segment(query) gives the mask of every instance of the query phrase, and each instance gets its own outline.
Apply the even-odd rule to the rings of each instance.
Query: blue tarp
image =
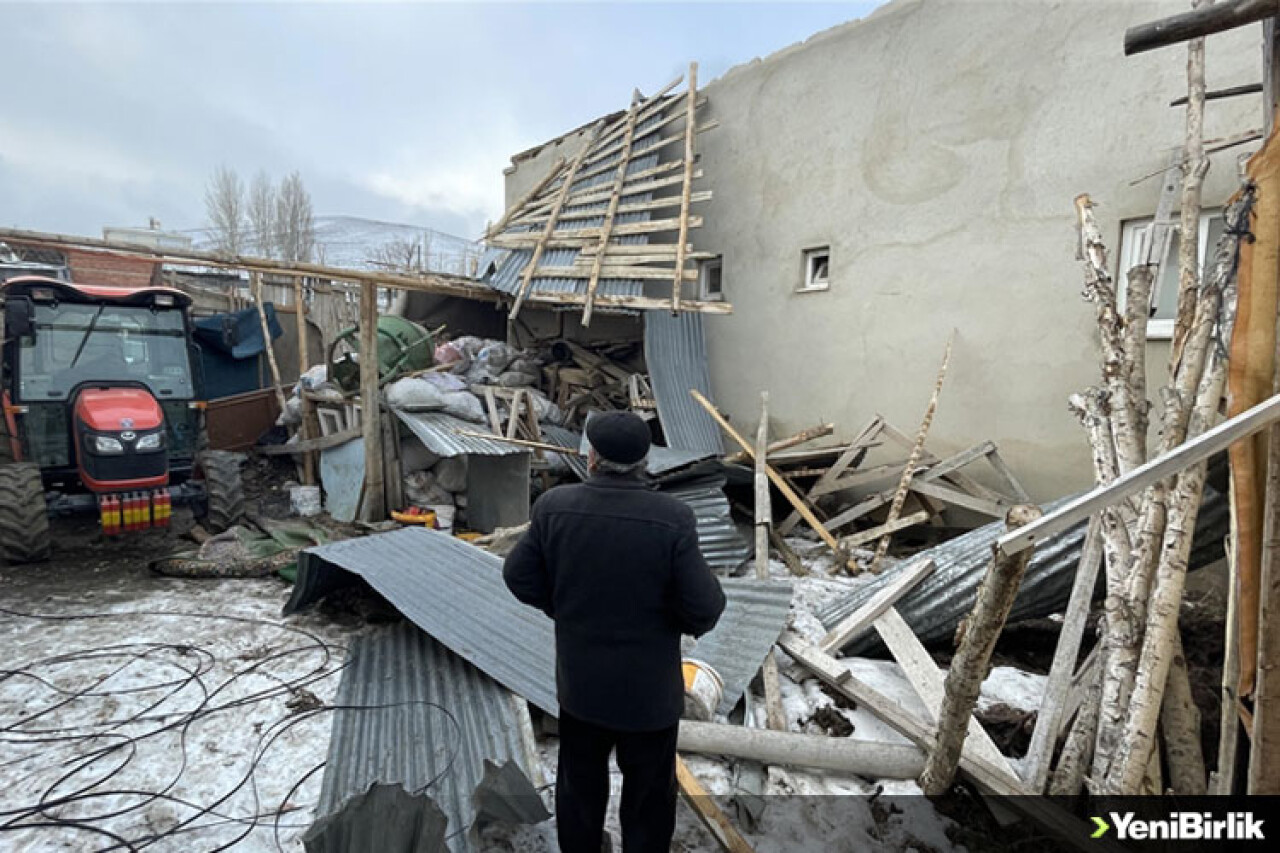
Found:
[[[257,390],[263,386],[263,376],[259,362],[260,356],[265,350],[261,322],[255,307],[235,312],[220,314],[193,321],[194,337],[200,351],[204,386],[204,398],[217,399]],[[283,334],[272,303],[263,303],[273,341]]]
[[[238,360],[255,357],[265,351],[261,321],[255,307],[235,312],[220,314],[194,321],[196,341],[203,347],[209,347],[220,353]],[[284,333],[277,319],[274,304],[267,302],[264,307],[272,339],[278,338]]]

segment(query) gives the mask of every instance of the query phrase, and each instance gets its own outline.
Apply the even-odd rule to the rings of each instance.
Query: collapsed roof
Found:
[[[696,65],[691,65],[687,90],[682,96],[669,94],[685,79],[681,76],[646,99],[635,93],[626,112],[600,119],[588,130],[583,145],[570,161],[561,156],[539,182],[510,208],[485,236],[488,247],[480,266],[482,281],[514,298],[510,317],[516,317],[525,301],[567,307],[582,305],[584,326],[589,324],[594,310],[662,309],[725,313],[732,309],[727,303],[683,300],[682,285],[697,281],[698,273],[689,264],[712,256],[691,251],[688,230],[702,226],[702,217],[690,214],[691,205],[711,199],[711,191],[692,192],[693,181],[703,176],[695,166],[694,137],[711,125],[696,126],[697,110],[707,102],[697,94]]]

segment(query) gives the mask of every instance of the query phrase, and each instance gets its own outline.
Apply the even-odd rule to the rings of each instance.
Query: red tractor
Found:
[[[85,511],[97,512],[107,535],[166,525],[173,504],[190,504],[215,532],[234,524],[244,512],[238,455],[208,450],[199,384],[193,366],[199,362],[187,313],[192,299],[178,290],[155,287],[131,289],[75,284],[45,277],[17,277],[0,284],[3,313],[0,359],[0,562],[23,563],[47,559],[50,553],[49,517]]]

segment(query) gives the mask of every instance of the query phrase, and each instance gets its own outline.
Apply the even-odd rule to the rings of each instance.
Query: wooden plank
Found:
[[[545,244],[545,248],[581,248],[585,246],[598,244],[602,231],[601,227],[589,227],[558,232],[549,237]],[[679,223],[677,219],[663,219],[617,225],[612,229],[611,236],[629,236],[641,234],[653,234],[677,230]],[[517,249],[522,248],[535,248],[542,242],[540,237],[507,233],[500,235],[489,241],[491,245],[501,248]],[[700,216],[692,216],[689,223],[690,228],[702,227],[704,219]]]
[[[363,433],[362,428],[356,427],[324,436],[303,440],[293,444],[263,445],[254,448],[255,452],[269,456],[314,452],[331,448],[361,437]]]
[[[617,265],[605,266],[601,264],[598,268],[578,265],[553,267],[543,266],[534,271],[534,277],[584,279],[599,278],[612,279],[658,280],[663,281],[671,280],[673,273],[673,269],[658,269],[649,267]],[[696,281],[698,276],[696,271],[687,271],[685,278],[689,281]],[[598,259],[604,255],[596,255]]]
[[[761,392],[761,411],[755,448],[754,492],[755,514],[755,571],[757,579],[766,580],[770,577],[769,566],[769,534],[772,527],[771,497],[766,467],[768,440],[768,392]],[[777,664],[771,646],[761,668],[761,676],[764,690],[767,726],[772,730],[785,732],[788,728],[781,697]]]
[[[299,358],[299,380],[309,369],[308,331],[303,281],[302,277],[293,277],[293,286]],[[303,394],[300,398],[302,420],[299,429],[299,439],[304,442],[311,438],[312,402]],[[316,460],[314,452],[308,452],[303,454],[303,485],[316,485]]]
[[[976,497],[998,503],[1005,497],[979,483],[959,470],[954,470],[946,474],[942,478],[951,481],[955,486]],[[909,451],[913,445],[912,439],[907,436],[891,424],[886,421],[882,431],[884,436],[903,447]],[[929,451],[926,446],[922,451],[920,458],[922,465],[937,465],[941,460]]]
[[[927,510],[921,510],[887,523],[844,537],[840,537],[840,541],[843,547],[849,550],[875,540],[884,535],[888,535],[893,533],[928,521],[932,514]]]
[[[659,133],[673,123],[685,119],[687,114],[682,110],[672,110],[669,114],[664,116],[658,121],[644,130],[642,138]],[[605,145],[598,145],[592,156],[588,161],[588,165],[592,165],[620,150],[620,142],[613,142]],[[683,135],[672,135],[663,138],[660,144],[645,147],[644,151],[660,148],[680,140]],[[719,121],[713,120],[697,127],[695,132],[701,134],[719,126]],[[708,99],[704,96],[699,96],[697,103],[699,109],[707,105]],[[677,99],[673,98],[665,106],[670,107],[678,103]],[[642,115],[639,121],[643,123],[646,118]]]
[[[1220,691],[1220,719],[1217,769],[1210,774],[1209,794],[1223,796],[1230,795],[1236,791],[1238,755],[1241,726],[1239,711],[1238,690],[1240,670],[1239,637],[1239,605],[1237,569],[1238,559],[1237,537],[1232,535],[1227,550],[1228,569],[1227,592],[1227,609],[1224,627],[1224,651]]]
[[[533,255],[526,267],[518,293],[509,313],[509,320],[515,320],[531,286],[533,272],[537,267],[555,229],[558,217],[565,204],[576,173],[602,128],[599,121],[593,127],[581,150],[575,157],[563,179],[563,184],[556,197],[547,222],[539,239],[535,245]]]
[[[679,196],[671,196],[648,201],[619,204],[618,215],[651,211],[679,207],[682,201]],[[584,210],[570,213],[561,212],[560,223],[599,217],[599,211]],[[690,202],[697,203],[708,201],[713,198],[713,193],[710,189],[691,194]],[[669,257],[674,257],[677,246],[673,244],[660,244],[641,247],[629,247],[633,248],[646,248],[652,250],[670,248]],[[547,216],[522,220],[519,225],[545,225]],[[613,254],[614,247],[610,247],[609,254]],[[584,254],[593,253],[584,249]],[[706,253],[710,256],[715,257],[713,253]]]
[[[676,773],[679,790],[685,801],[691,808],[722,849],[731,853],[754,853],[753,849],[736,829],[689,769],[683,760],[677,755],[676,760]]]
[[[819,644],[818,649],[827,654],[835,653],[872,626],[878,618],[933,571],[936,565],[928,558],[913,562],[899,571],[892,581],[888,582],[864,604],[832,628]]]
[[[928,711],[930,722],[936,722],[943,701],[945,676],[896,608],[891,606],[875,621],[874,626]],[[1015,774],[1014,769],[976,718],[970,715],[965,749],[971,750],[983,760],[1011,775]]]
[[[914,482],[929,482],[940,478],[970,464],[978,459],[986,456],[995,450],[995,444],[990,441],[985,441],[934,464],[918,473],[914,478]]]
[[[831,480],[827,478],[815,484],[809,493],[809,497],[813,498],[854,488],[896,476],[903,470],[906,460],[900,460],[888,463],[857,471],[836,480]]]
[[[1260,83],[1254,83],[1206,91],[1204,96],[1206,101],[1222,99],[1252,94],[1259,94],[1264,92],[1264,85]],[[1189,97],[1185,95],[1170,101],[1169,107],[1175,107],[1188,105]]]
[[[832,466],[814,485],[806,496],[806,500],[811,503],[816,496],[814,490],[835,480],[867,449],[883,427],[883,418],[877,415],[871,419],[854,440],[845,448]],[[789,533],[800,520],[798,514],[792,513],[778,528],[780,533]],[[832,531],[838,528],[830,527]]]
[[[1096,516],[1090,520],[1059,637],[1032,736],[1022,768],[1022,778],[1035,792],[1043,792],[1047,786],[1052,755],[1062,728],[1066,721],[1064,712],[1102,559],[1102,534],[1100,521]]]
[[[1199,436],[1113,480],[1110,484],[1099,486],[1068,502],[1058,509],[1019,529],[1002,535],[995,545],[1002,554],[1011,555],[1032,547],[1038,542],[1066,530],[1105,507],[1112,506],[1158,482],[1208,458],[1241,439],[1254,434],[1280,419],[1280,395],[1276,395],[1208,430]]]
[[[832,550],[839,562],[847,562],[835,538],[822,525],[786,480],[770,465],[766,463],[766,471],[770,479],[779,490],[813,528]],[[754,461],[754,449],[707,399],[696,389],[690,389],[690,394],[711,416],[718,424],[742,449],[750,454]]]
[[[823,527],[829,531],[835,531],[872,512],[889,503],[895,491],[891,489],[868,496],[858,503],[823,523]]]
[[[995,518],[1003,518],[1007,508],[992,501],[981,499],[957,490],[931,482],[919,482],[913,481],[910,487],[912,491]]]
[[[598,249],[593,259],[588,281],[582,319],[583,327],[589,327],[593,311],[595,298],[610,238],[614,228],[624,180],[631,160],[630,155],[636,121],[636,114],[639,103],[639,92],[636,90],[627,118],[627,123],[620,157],[616,166],[615,177],[604,221],[600,228]],[[688,239],[682,235],[681,243]]]
[[[384,521],[386,516],[384,470],[381,460],[383,453],[380,396],[377,324],[378,318],[376,285],[364,284],[361,289],[359,339],[360,386],[362,406],[362,422],[365,468],[364,488],[361,500],[361,519],[370,522]]]
[[[663,97],[683,81],[683,75],[679,75],[657,90],[654,94],[642,99],[638,120],[643,121],[667,107],[670,102]],[[620,137],[625,129],[625,116],[621,117],[602,133],[596,145],[601,146],[607,145]]]
[[[998,449],[994,448],[987,456],[989,463],[1009,491],[1011,498],[1020,503],[1033,503],[1032,499],[999,453]]]
[[[691,61],[689,71],[687,101],[687,113],[684,146],[684,164],[679,223],[678,250],[673,278],[671,305],[672,312],[679,311],[686,258],[684,249],[688,239],[690,201],[694,167],[694,137],[696,121],[695,116],[697,93],[696,85],[697,63]]]
[[[679,184],[682,180],[680,176],[664,178],[659,177],[682,170],[683,162],[677,161],[658,165],[651,168],[634,172],[624,178],[624,196],[636,195],[645,192]],[[565,207],[577,207],[585,204],[606,203],[609,197],[609,190],[603,190],[598,186],[591,186],[570,194],[566,201]],[[554,204],[553,202],[533,205],[514,219],[511,225],[523,225],[530,224],[531,218],[548,216]],[[495,235],[495,239],[503,235]]]

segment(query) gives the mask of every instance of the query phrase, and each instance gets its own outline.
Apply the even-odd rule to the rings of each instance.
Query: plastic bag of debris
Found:
[[[435,475],[429,471],[414,471],[404,476],[403,483],[406,501],[411,505],[422,506],[449,504],[454,503],[452,494],[438,485]]]
[[[439,374],[426,374],[421,376],[403,378],[389,385],[386,391],[387,404],[394,409],[408,412],[441,411],[464,420],[481,424],[485,417],[483,407],[478,398],[469,392],[458,387],[458,378]]]

